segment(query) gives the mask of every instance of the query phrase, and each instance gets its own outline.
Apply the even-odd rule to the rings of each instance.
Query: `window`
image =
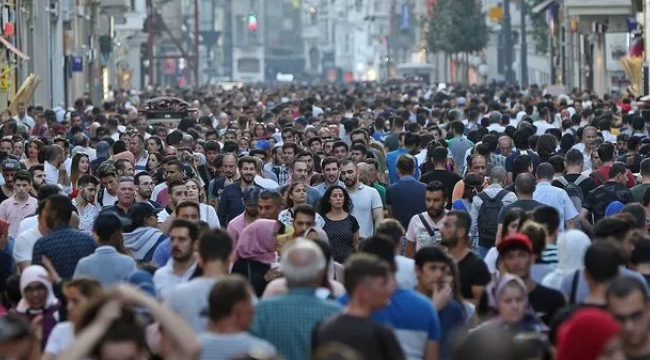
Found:
[[[361,12],[363,7],[363,0],[355,0],[355,9],[357,12]]]
[[[244,73],[259,73],[260,71],[260,63],[259,59],[251,58],[243,58],[238,60],[237,64],[238,68],[238,71]]]

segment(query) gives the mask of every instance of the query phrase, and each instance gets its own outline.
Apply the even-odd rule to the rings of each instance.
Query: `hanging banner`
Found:
[[[401,13],[400,30],[406,30],[410,28],[409,8],[409,4],[407,3],[402,3],[401,9]]]

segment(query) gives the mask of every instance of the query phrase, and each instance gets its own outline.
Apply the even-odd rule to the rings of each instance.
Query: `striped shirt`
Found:
[[[232,359],[239,356],[253,354],[258,358],[270,358],[276,355],[276,351],[275,347],[266,341],[256,337],[246,332],[242,332],[233,334],[218,334],[207,332],[199,335],[199,340],[201,343],[201,351],[200,360],[225,360]]]
[[[542,259],[545,263],[554,266],[552,267],[556,267],[558,263],[558,249],[556,244],[547,244],[546,248],[543,252],[542,255]]]

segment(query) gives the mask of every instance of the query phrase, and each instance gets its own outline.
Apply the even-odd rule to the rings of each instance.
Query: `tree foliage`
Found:
[[[544,54],[548,53],[549,47],[549,26],[547,20],[547,15],[546,11],[542,11],[536,14],[532,14],[532,9],[537,5],[545,1],[543,0],[527,0],[527,10],[530,21],[530,25],[527,30],[528,34],[530,34],[535,44],[535,51],[538,53]]]
[[[431,51],[442,51],[448,53],[472,53],[482,50],[488,44],[489,30],[486,21],[486,16],[481,10],[481,4],[479,0],[437,0],[434,9],[434,13],[430,20],[428,36],[428,44]]]

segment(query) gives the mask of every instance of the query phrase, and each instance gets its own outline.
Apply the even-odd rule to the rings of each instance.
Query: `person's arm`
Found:
[[[177,315],[166,306],[160,303],[151,297],[146,295],[131,284],[123,283],[115,287],[115,296],[124,301],[131,304],[143,307],[149,310],[153,317],[160,325],[165,334],[165,338],[171,342],[171,352],[167,360],[180,359],[178,360],[194,359],[198,357],[200,350],[200,346],[192,329]]]
[[[583,207],[580,212],[579,220],[582,227],[587,232],[592,232],[593,230],[593,226],[589,221],[588,219],[591,213],[589,210]]]
[[[495,246],[498,246],[501,241],[502,235],[502,230],[503,224],[501,223],[499,223],[497,227],[496,237]]]
[[[163,223],[159,223],[158,228],[162,233],[167,234],[168,234],[172,222],[176,219],[175,214],[173,211]],[[165,211],[167,210],[162,210]]]
[[[375,227],[384,219],[383,207],[377,207],[379,208],[374,208],[372,212],[373,212],[373,216]]]
[[[470,234],[470,239],[475,240],[473,239],[478,239],[478,219],[480,208],[482,204],[482,200],[477,194],[473,199],[473,200],[470,206],[470,215],[471,219]]]
[[[359,251],[360,241],[359,233],[358,230],[352,234],[353,246],[355,250],[355,251]]]
[[[426,344],[425,352],[424,356],[424,360],[438,360],[440,352],[439,347],[439,342],[437,341],[428,340]]]
[[[408,258],[413,258],[415,254],[416,245],[415,242],[409,241],[407,241],[405,249],[405,253],[404,256]]]
[[[386,210],[387,208],[387,214],[389,218],[393,218],[392,211],[392,206],[388,204],[387,205]]]
[[[224,189],[221,195],[219,196],[218,201],[218,208],[217,212],[219,219],[221,225],[224,226],[227,224],[228,206],[228,193],[227,195],[228,188],[224,188]]]

